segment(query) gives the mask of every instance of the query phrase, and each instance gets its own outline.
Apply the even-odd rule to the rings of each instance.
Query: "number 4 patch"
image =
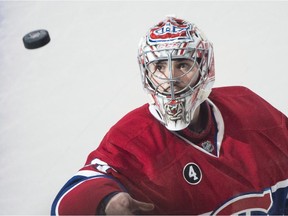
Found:
[[[183,170],[183,176],[184,178],[189,184],[194,185],[198,184],[200,182],[202,178],[202,174],[201,170],[198,165],[197,165],[194,163],[189,163],[187,164],[186,164]]]

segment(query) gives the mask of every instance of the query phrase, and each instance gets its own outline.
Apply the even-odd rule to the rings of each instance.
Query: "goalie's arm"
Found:
[[[114,178],[104,173],[95,170],[95,164],[93,164],[85,167],[81,170],[66,183],[57,195],[52,205],[51,211],[51,215],[94,215],[98,213],[97,209],[104,198],[111,194],[125,191],[124,187]]]

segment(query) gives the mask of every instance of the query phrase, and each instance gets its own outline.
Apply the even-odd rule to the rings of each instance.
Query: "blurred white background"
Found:
[[[288,102],[287,98],[288,86],[287,66],[288,32],[287,26],[288,14],[288,2],[282,1],[248,2],[234,1],[178,1],[7,1],[0,1],[0,163],[1,167],[0,184],[0,214],[13,214],[46,215],[50,213],[50,206],[57,193],[64,184],[84,163],[89,152],[95,149],[108,129],[126,113],[146,102],[146,97],[142,89],[136,57],[139,38],[143,36],[149,27],[164,19],[166,15],[174,14],[197,24],[214,44],[216,67],[216,86],[233,85],[245,85],[263,97],[283,113],[288,114]],[[48,29],[52,41],[47,46],[34,50],[25,49],[21,39],[25,34],[36,29]]]

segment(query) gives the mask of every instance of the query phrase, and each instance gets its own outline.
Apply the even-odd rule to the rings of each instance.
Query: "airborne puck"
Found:
[[[48,31],[43,29],[39,29],[41,30],[36,30],[31,32],[27,34],[23,37],[23,41],[25,48],[30,49],[34,49],[39,48],[44,46],[50,42],[50,37]]]

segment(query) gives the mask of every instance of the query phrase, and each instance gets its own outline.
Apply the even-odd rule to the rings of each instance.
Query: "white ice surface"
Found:
[[[146,97],[140,84],[140,77],[136,57],[138,42],[141,37],[151,25],[155,24],[169,14],[175,14],[196,23],[214,44],[215,49],[217,86],[230,85],[245,85],[263,97],[283,113],[288,114],[287,92],[288,88],[287,64],[288,34],[287,22],[288,18],[288,2],[282,1],[261,2],[197,1],[86,1],[24,1],[0,1],[0,164],[1,168],[0,183],[0,214],[26,214],[30,215],[49,214],[52,201],[61,187],[84,163],[87,155],[97,146],[108,129],[124,114],[146,102]],[[34,50],[25,49],[21,39],[25,34],[35,29],[48,29],[52,41],[45,47]]]

